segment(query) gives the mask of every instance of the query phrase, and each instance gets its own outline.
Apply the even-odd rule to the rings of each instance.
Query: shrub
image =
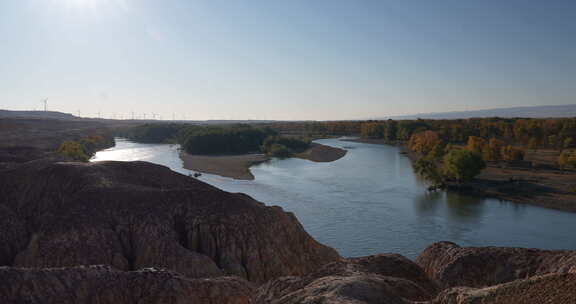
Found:
[[[276,144],[272,144],[268,152],[268,155],[281,158],[285,158],[290,157],[293,153],[293,151],[284,145],[275,143]]]
[[[456,180],[460,183],[470,181],[482,171],[486,166],[486,164],[478,154],[467,150],[451,150],[444,158],[444,169],[447,176]]]
[[[87,162],[89,160],[89,156],[85,153],[83,148],[80,142],[74,141],[65,141],[65,142],[61,144],[57,151],[60,154],[77,161]]]
[[[306,138],[287,137],[279,136],[271,136],[266,139],[262,145],[262,151],[268,154],[270,154],[272,147],[276,144],[283,146],[289,149],[293,153],[299,153],[303,152],[309,148],[311,141]]]

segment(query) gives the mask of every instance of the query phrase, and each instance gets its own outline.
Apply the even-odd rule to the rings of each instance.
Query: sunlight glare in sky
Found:
[[[115,6],[119,8],[124,10],[126,7],[126,0],[51,0],[55,4],[64,7],[67,11],[82,12],[94,12],[99,9],[105,6],[109,6],[113,4]]]
[[[99,5],[100,5],[104,2],[107,2],[107,0],[57,0],[57,2],[59,2],[65,6],[69,8],[94,8]]]

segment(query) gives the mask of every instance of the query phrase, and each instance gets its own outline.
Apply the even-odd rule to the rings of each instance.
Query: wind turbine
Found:
[[[44,107],[44,111],[46,112],[47,110],[47,106],[48,98],[45,99],[40,102],[43,103]]]

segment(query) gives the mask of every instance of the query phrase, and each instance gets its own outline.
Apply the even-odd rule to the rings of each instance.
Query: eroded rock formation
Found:
[[[569,274],[551,274],[531,277],[526,279],[522,279],[498,285],[478,289],[466,287],[457,287],[444,290],[431,304],[472,304],[476,303],[487,304],[540,304],[544,303],[565,304],[576,303],[576,274],[571,273]]]
[[[576,266],[576,252],[572,251],[527,249],[523,248],[491,247],[461,247],[451,242],[439,242],[430,246],[422,252],[415,262],[425,270],[429,277],[437,281],[444,288],[459,286],[472,287],[482,287],[495,285],[519,279],[524,279],[532,276],[553,273],[567,273]]]
[[[257,283],[263,283],[271,279],[288,275],[303,275],[340,257],[334,250],[318,243],[307,234],[294,216],[278,207],[268,207],[245,195],[225,192],[192,178],[174,172],[165,167],[143,162],[57,163],[43,161],[34,161],[0,172],[0,191],[1,225],[6,227],[0,235],[0,263],[7,266],[44,268],[51,267],[71,267],[81,265],[108,265],[120,270],[130,271],[148,267],[166,268],[191,278],[212,277],[227,275],[236,275]]]
[[[436,284],[427,278],[423,270],[413,262],[397,254],[383,254],[369,257],[345,259],[325,265],[320,269],[303,277],[285,277],[274,280],[260,287],[256,299],[256,303],[261,304],[324,303],[409,303],[413,301],[423,301],[432,299],[438,291]]]
[[[205,279],[189,279],[177,273],[154,269],[146,269],[129,272],[119,271],[108,266],[91,266],[87,267],[59,268],[55,269],[31,269],[7,267],[0,267],[0,299],[3,304],[29,303],[60,304],[96,303],[103,304],[120,304],[147,303],[162,304],[185,303],[227,304],[250,304],[254,287],[251,283],[236,277],[224,277]]]
[[[238,304],[347,303],[449,304],[576,303],[576,252],[494,247],[462,247],[445,241],[431,245],[413,262],[397,254],[382,254],[368,257],[343,259],[332,249],[318,243],[307,234],[294,216],[278,207],[268,207],[243,194],[234,194],[219,190],[195,179],[178,174],[165,167],[143,162],[68,163],[40,160],[0,169],[0,267],[0,298],[3,303],[222,303]]]

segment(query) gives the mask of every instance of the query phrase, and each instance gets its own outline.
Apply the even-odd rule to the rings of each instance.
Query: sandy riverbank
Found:
[[[179,156],[183,160],[185,169],[191,170],[203,173],[208,173],[241,180],[253,180],[254,176],[249,169],[252,165],[267,161],[271,158],[264,154],[228,155],[215,156],[205,155],[191,155],[182,151]],[[312,143],[311,147],[305,152],[294,155],[295,157],[316,162],[329,162],[337,160],[345,156],[347,152],[346,150],[315,143]]]
[[[302,153],[297,154],[293,156],[299,158],[300,158],[316,162],[330,162],[338,160],[346,155],[347,151],[343,149],[329,146],[316,143],[312,143],[309,149]]]
[[[184,163],[184,168],[199,172],[212,174],[243,180],[253,180],[254,177],[250,171],[249,167],[255,164],[267,161],[270,158],[264,154],[229,155],[218,156],[198,155],[191,155],[182,151],[180,157]]]
[[[576,193],[573,189],[575,184],[576,176],[576,172],[562,172],[558,170],[534,170],[526,168],[516,168],[512,167],[504,168],[492,165],[488,165],[486,169],[472,182],[463,185],[463,192],[469,194],[488,197],[492,197],[519,203],[524,203],[554,209],[571,212],[576,212]]]

